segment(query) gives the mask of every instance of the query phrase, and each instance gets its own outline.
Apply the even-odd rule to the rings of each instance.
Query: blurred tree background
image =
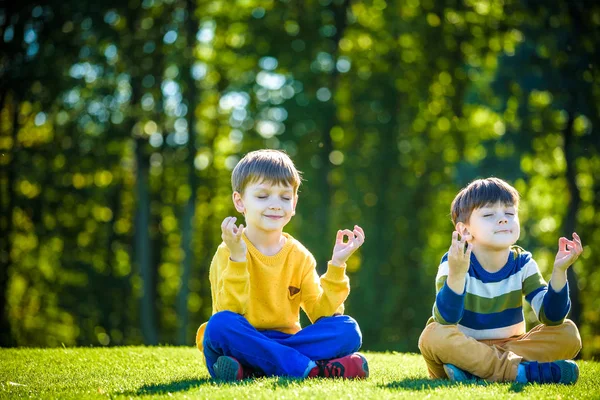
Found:
[[[361,324],[366,350],[417,351],[417,338],[430,314],[434,296],[434,276],[452,235],[449,206],[456,192],[473,179],[494,175],[512,182],[523,196],[521,245],[532,252],[549,279],[559,236],[579,232],[586,250],[569,274],[573,303],[571,316],[581,328],[585,358],[600,356],[600,182],[596,178],[600,172],[600,5],[590,1],[449,0],[365,1],[331,0],[106,0],[102,2],[26,1],[6,2],[0,10],[0,168],[0,346],[168,344],[192,345],[197,326],[211,315],[208,265],[220,241],[220,221],[233,213],[229,173],[247,151],[266,147],[286,150],[305,174],[297,213],[288,230],[313,252],[323,273],[338,228],[361,224],[368,240],[348,266],[353,289],[346,308]]]

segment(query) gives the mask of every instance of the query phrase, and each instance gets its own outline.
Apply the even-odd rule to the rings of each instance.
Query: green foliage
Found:
[[[145,343],[192,343],[197,326],[211,315],[208,266],[220,239],[220,221],[232,213],[230,171],[245,152],[264,147],[286,149],[304,175],[297,213],[288,230],[315,254],[322,273],[330,256],[335,230],[359,223],[366,231],[365,247],[348,263],[352,292],[345,309],[361,323],[366,349],[414,351],[434,298],[434,275],[451,237],[449,206],[455,193],[472,179],[493,175],[512,181],[522,194],[522,246],[533,252],[547,278],[550,274],[559,236],[578,231],[586,248],[570,279],[574,302],[572,315],[581,325],[585,358],[600,355],[600,272],[599,185],[594,177],[600,169],[598,133],[600,85],[597,77],[600,7],[565,1],[550,5],[515,1],[366,1],[327,0],[298,2],[278,1],[133,0],[125,2],[26,1],[0,9],[1,40],[0,133],[1,246],[0,251],[0,344],[25,346],[122,345]]]
[[[153,398],[256,398],[260,399],[281,398],[391,398],[544,398],[553,397],[596,398],[600,380],[600,365],[596,362],[579,362],[580,378],[576,386],[548,385],[527,385],[504,383],[480,383],[458,384],[445,380],[428,380],[424,360],[417,354],[387,353],[365,353],[370,365],[370,378],[362,381],[351,381],[324,379],[299,380],[286,378],[263,378],[226,384],[210,380],[197,350],[180,347],[122,347],[110,349],[95,348],[61,349],[22,349],[0,350],[0,398],[61,398],[68,399],[97,398],[127,398],[141,396]]]

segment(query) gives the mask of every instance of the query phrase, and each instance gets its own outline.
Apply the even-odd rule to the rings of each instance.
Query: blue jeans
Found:
[[[313,324],[294,334],[288,334],[273,330],[256,330],[242,315],[227,311],[222,311],[213,315],[208,322],[204,335],[204,354],[210,375],[214,377],[213,366],[219,356],[230,356],[235,358],[244,366],[261,371],[268,376],[280,376],[303,377],[310,361],[324,360],[345,356],[357,351],[362,343],[362,336],[357,322],[349,316],[341,315],[321,318]]]

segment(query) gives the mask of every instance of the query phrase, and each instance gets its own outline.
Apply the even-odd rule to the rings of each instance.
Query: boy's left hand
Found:
[[[348,229],[338,230],[335,244],[331,261],[334,266],[342,266],[355,251],[364,243],[365,237],[363,229],[356,224],[353,231]],[[344,243],[344,237],[348,237],[348,241]]]
[[[583,250],[582,243],[580,238],[577,233],[573,233],[573,240],[570,240],[562,236],[559,240],[559,249],[556,255],[554,265],[554,269],[561,271],[566,271],[577,259]]]

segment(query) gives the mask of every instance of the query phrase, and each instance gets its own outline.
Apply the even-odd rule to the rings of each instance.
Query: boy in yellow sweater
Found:
[[[226,217],[221,226],[223,243],[219,246],[211,264],[209,276],[211,285],[213,314],[209,321],[199,327],[196,340],[199,350],[203,352],[210,375],[214,378],[228,381],[263,375],[269,376],[367,378],[368,366],[365,356],[355,352],[361,347],[362,337],[357,321],[343,314],[345,301],[349,293],[349,279],[345,273],[346,261],[364,242],[364,232],[359,226],[338,231],[332,257],[325,274],[318,276],[314,257],[303,245],[282,230],[295,213],[301,178],[292,161],[285,153],[274,150],[259,150],[247,154],[237,165],[232,174],[233,202],[236,210],[244,215],[246,224],[237,226],[235,217]],[[307,315],[313,324],[302,329],[299,322],[300,307]]]

